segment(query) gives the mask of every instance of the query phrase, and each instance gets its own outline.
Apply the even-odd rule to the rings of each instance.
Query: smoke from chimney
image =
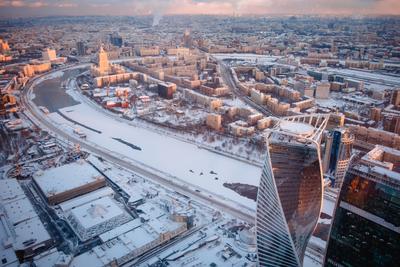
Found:
[[[153,14],[153,20],[152,27],[158,26],[163,16],[162,12],[160,11],[162,10],[156,10]]]

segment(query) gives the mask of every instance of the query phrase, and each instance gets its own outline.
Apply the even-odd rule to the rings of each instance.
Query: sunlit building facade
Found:
[[[351,266],[355,267],[374,266],[399,266],[400,258],[400,151],[377,145],[373,150],[360,159],[351,164],[346,174],[340,193],[336,208],[326,251],[324,266]]]
[[[257,214],[256,221],[258,262],[260,266],[301,266],[308,241],[317,223],[322,205],[323,183],[320,149],[321,135],[325,128],[328,120],[328,115],[311,115],[307,116],[295,116],[276,121],[275,125],[268,135],[267,144],[268,148],[266,160],[263,167],[257,201]]]
[[[332,181],[333,187],[340,188],[343,182],[344,176],[351,159],[352,153],[352,149],[354,141],[354,136],[346,129],[335,129],[328,134],[325,149],[325,153],[323,163],[324,172],[330,177]]]

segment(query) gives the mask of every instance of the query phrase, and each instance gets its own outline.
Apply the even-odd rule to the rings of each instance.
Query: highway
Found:
[[[25,87],[21,94],[21,105],[25,108],[23,113],[35,123],[39,128],[47,130],[58,138],[69,140],[73,144],[79,144],[82,148],[107,160],[128,170],[139,174],[153,181],[178,192],[213,208],[218,211],[223,211],[230,214],[235,217],[253,224],[255,220],[255,215],[249,211],[246,212],[241,206],[234,207],[225,203],[217,198],[213,198],[190,189],[187,186],[176,183],[168,179],[143,168],[133,163],[126,158],[107,150],[96,144],[93,144],[86,140],[81,139],[74,135],[60,129],[47,119],[45,114],[38,109],[34,103],[30,100],[28,96],[32,90],[37,80],[51,74],[52,72],[37,77],[29,82]],[[72,67],[76,68],[83,67],[78,65]]]
[[[236,85],[232,75],[230,67],[227,65],[221,60],[217,60],[218,64],[220,67],[220,73],[222,78],[224,82],[234,94],[244,102],[262,114],[268,116],[273,116],[273,114],[265,107],[256,103],[249,98],[249,97],[239,90],[239,89]]]

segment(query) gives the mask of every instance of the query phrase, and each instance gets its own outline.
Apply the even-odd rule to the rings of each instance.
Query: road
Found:
[[[192,190],[184,185],[178,184],[168,179],[134,164],[125,157],[122,157],[105,149],[100,146],[92,144],[85,140],[81,139],[74,135],[57,128],[51,121],[47,119],[45,114],[39,110],[33,102],[29,99],[28,95],[32,90],[36,80],[50,74],[48,73],[30,81],[25,87],[21,95],[21,103],[25,108],[24,113],[29,118],[40,128],[45,129],[52,133],[57,137],[65,140],[69,140],[71,144],[79,144],[84,149],[128,170],[139,174],[153,181],[178,192],[191,198],[191,199],[199,201],[217,210],[226,212],[237,218],[245,221],[249,223],[254,223],[256,215],[245,211],[240,207],[233,207],[216,198],[211,198],[207,195]],[[73,66],[77,68],[81,66]]]
[[[239,89],[236,85],[233,78],[230,67],[221,60],[217,60],[219,67],[220,65],[220,70],[221,76],[223,80],[225,83],[234,94],[244,102],[262,114],[268,116],[273,116],[273,114],[265,107],[256,103],[249,98],[249,97],[239,90]]]

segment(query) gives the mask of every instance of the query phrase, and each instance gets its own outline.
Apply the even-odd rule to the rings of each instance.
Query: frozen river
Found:
[[[49,94],[48,89],[44,90],[42,85],[35,86],[34,94],[37,99],[47,99],[47,103],[40,103],[51,108],[49,117],[58,127],[71,132],[77,126],[72,122],[75,121],[89,128],[80,127],[87,135],[88,141],[108,150],[119,153],[124,156],[163,173],[169,174],[172,178],[195,186],[198,190],[222,197],[254,209],[256,205],[255,201],[246,198],[223,186],[223,183],[240,183],[258,186],[261,169],[253,165],[200,148],[196,145],[143,128],[130,125],[123,121],[117,120],[104,114],[104,112],[90,105],[83,103],[81,95],[77,91],[67,90],[75,101],[70,101],[71,105],[65,107],[65,97],[47,98],[41,94]],[[51,81],[51,90],[55,91],[55,95],[62,95],[66,92],[61,86],[57,86],[56,81],[60,83],[62,79],[56,78]],[[129,143],[141,148],[141,150],[134,149],[126,143]],[[63,114],[62,117],[57,111]],[[53,107],[61,107],[56,109]]]

